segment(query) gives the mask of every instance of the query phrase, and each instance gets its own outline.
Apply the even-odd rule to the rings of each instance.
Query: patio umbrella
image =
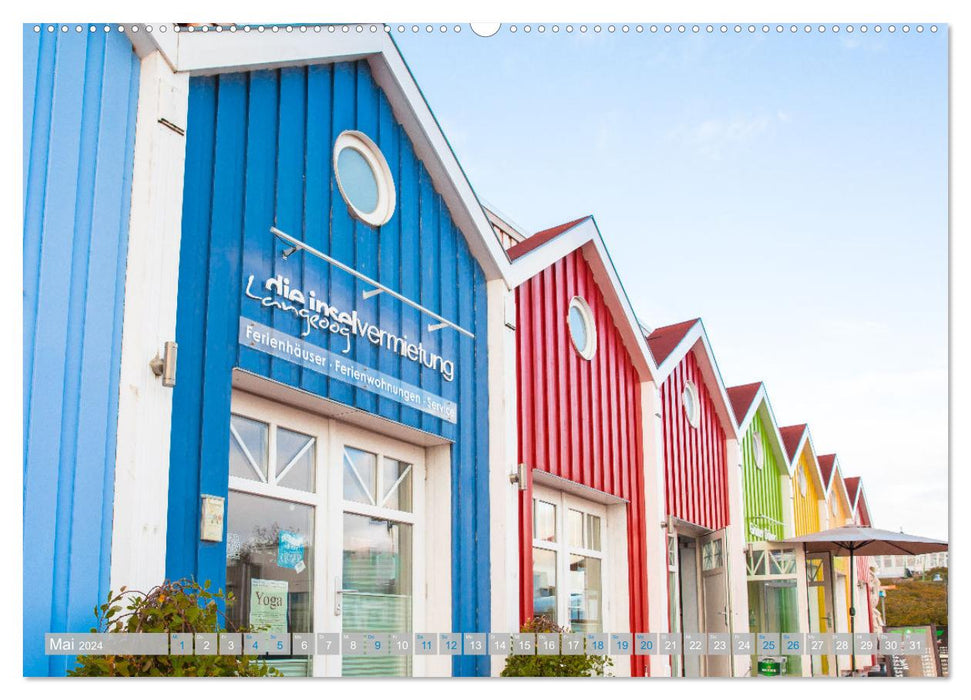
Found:
[[[851,597],[850,606],[850,632],[853,636],[851,654],[852,673],[856,671],[855,646],[855,603],[854,558],[858,556],[875,556],[900,554],[915,555],[949,550],[947,542],[896,532],[853,525],[848,525],[797,537],[781,540],[779,544],[801,544],[807,554],[829,553],[838,556],[850,556],[850,566]]]

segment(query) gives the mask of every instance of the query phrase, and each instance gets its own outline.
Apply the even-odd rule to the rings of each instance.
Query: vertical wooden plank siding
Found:
[[[643,481],[643,457],[640,447],[640,380],[589,267],[579,250],[572,252],[517,288],[517,345],[518,439],[519,461],[525,463],[529,476],[526,489],[520,494],[520,613],[523,621],[532,616],[532,469],[538,469],[628,500],[628,551],[631,630],[647,631],[647,589]],[[577,353],[568,331],[567,312],[571,298],[582,295],[593,313],[598,335],[596,355],[588,362]],[[644,657],[633,657],[632,673],[645,675]]]
[[[818,503],[821,497],[820,492],[812,475],[812,464],[810,460],[808,442],[800,454],[796,468],[793,472],[793,480],[795,527],[796,537],[820,531],[820,524]],[[805,495],[802,494],[799,485],[800,471],[804,474],[807,486]]]
[[[845,524],[846,520],[850,515],[849,511],[839,494],[845,487],[839,468],[835,464],[828,498],[827,508],[832,507],[835,512],[834,521],[829,524],[829,528],[839,527]],[[856,584],[849,576],[849,569],[850,557],[834,557],[834,569],[844,575],[845,591],[845,597],[847,622],[850,618],[849,611],[851,604],[852,587]],[[854,578],[860,577],[858,568],[854,573]],[[859,559],[852,564],[856,570]],[[850,629],[848,623],[846,632]]]
[[[190,83],[183,225],[176,335],[179,343],[179,380],[174,393],[166,573],[168,577],[193,576],[225,586],[225,544],[198,541],[199,494],[227,495],[231,373],[235,367],[451,440],[452,615],[454,631],[489,631],[489,558],[488,449],[485,411],[488,403],[485,277],[425,168],[364,61],[192,78]],[[240,315],[299,336],[297,319],[248,299],[243,291],[251,274],[256,285],[277,274],[289,279],[291,287],[316,291],[342,310],[358,309],[359,317],[455,361],[454,381],[446,381],[439,372],[354,336],[346,357],[448,398],[458,405],[458,421],[454,424],[237,344]],[[388,161],[396,186],[398,207],[389,222],[376,230],[352,218],[339,192],[332,170],[332,148],[338,133],[349,128],[363,131],[376,142]],[[364,300],[362,283],[304,252],[282,260],[284,245],[269,233],[272,224],[472,331],[474,340],[451,329],[428,332],[428,317],[384,294]],[[455,675],[487,675],[489,658],[464,656],[454,660]],[[316,342],[339,354],[345,349],[345,337],[335,334]]]
[[[845,490],[845,485],[838,468],[834,467],[835,473],[832,478],[832,483],[829,496],[829,500],[835,505],[835,521],[829,527],[840,527],[846,524],[848,519],[852,519],[852,515],[842,499],[839,495],[841,491]]]
[[[48,24],[35,33],[33,24],[23,26],[24,86],[23,374],[23,591],[23,671],[26,676],[63,675],[71,658],[44,655],[44,632],[88,632],[94,621],[92,609],[106,597],[109,569],[120,352],[139,63],[127,38],[119,32],[83,31],[47,31]]]
[[[724,528],[729,524],[726,449],[726,439],[708,388],[705,383],[693,351],[689,352],[661,385],[661,398],[663,414],[663,445],[665,480],[665,499],[667,514],[712,530]],[[688,381],[692,381],[697,390],[700,407],[700,420],[697,428],[690,424],[684,410],[681,396]]]
[[[784,466],[780,464],[769,440],[770,430],[760,414],[757,410],[741,442],[743,477],[745,527],[745,537],[747,542],[756,542],[771,539],[777,540],[784,538],[784,519],[782,494],[781,490]],[[757,465],[755,457],[755,441],[762,443],[763,463],[761,467]],[[751,531],[752,525],[768,534],[768,537]]]

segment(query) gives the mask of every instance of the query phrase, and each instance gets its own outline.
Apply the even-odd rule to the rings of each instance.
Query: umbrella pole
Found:
[[[854,550],[851,548],[850,553],[849,581],[850,587],[850,623],[851,645],[851,675],[855,675],[856,669],[855,646],[855,590],[856,588],[854,574]]]

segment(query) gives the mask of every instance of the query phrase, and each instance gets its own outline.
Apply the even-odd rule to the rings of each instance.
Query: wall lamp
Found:
[[[515,472],[509,474],[510,483],[517,485],[518,490],[522,491],[526,490],[526,465],[523,463],[519,463],[516,468]]]
[[[161,377],[163,387],[174,387],[176,383],[176,369],[178,345],[175,341],[166,341],[164,345],[164,349],[161,356],[157,353],[155,357],[150,361],[149,366],[156,377]]]

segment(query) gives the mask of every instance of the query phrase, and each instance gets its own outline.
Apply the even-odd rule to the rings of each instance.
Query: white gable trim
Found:
[[[812,475],[824,501],[827,494],[828,485],[824,483],[815,448],[811,436],[808,424],[794,453],[794,457],[792,461],[792,468],[794,470],[800,459],[803,450],[809,448],[812,465],[815,467],[812,471]]]
[[[590,267],[636,367],[643,381],[653,381],[658,372],[636,316],[610,257],[593,216],[586,218],[541,245],[518,258],[512,263],[509,281],[512,288],[516,288],[574,251],[579,249]]]
[[[859,508],[861,501],[865,504],[868,517],[870,521],[870,526],[872,526],[872,513],[871,515],[869,504],[866,498],[864,488],[862,476],[859,479],[858,488],[856,498],[854,502],[852,510],[854,518],[855,520],[859,514]]]
[[[712,394],[716,396],[715,407],[728,439],[736,439],[742,434],[737,425],[725,385],[716,362],[702,321],[699,319],[658,367],[658,384],[663,383],[690,351],[694,350],[707,385],[716,389]]]
[[[760,414],[765,422],[771,425],[773,451],[780,464],[784,465],[787,475],[791,477],[793,466],[788,456],[779,430],[779,426],[771,406],[764,383],[760,382],[760,386],[747,411],[738,424],[739,441],[744,437],[756,414]]]
[[[853,515],[854,513],[853,505],[850,501],[848,493],[839,463],[839,459],[836,455],[834,462],[832,473],[830,475],[830,481],[827,487],[826,495],[829,497],[833,490],[833,485],[836,481],[837,473],[839,476],[839,482],[842,488],[839,488],[841,499],[846,508],[847,512]],[[846,523],[840,523],[836,526],[840,526]]]

